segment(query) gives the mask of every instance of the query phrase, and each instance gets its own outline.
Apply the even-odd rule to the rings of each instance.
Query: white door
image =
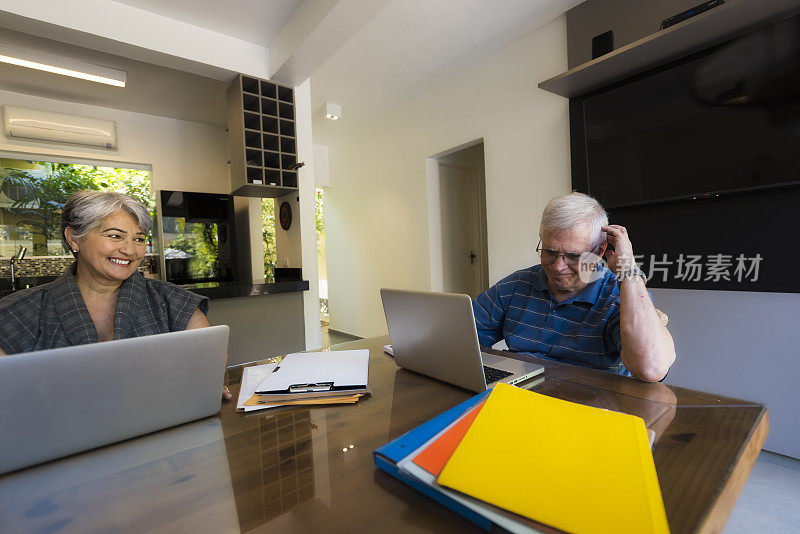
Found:
[[[478,181],[476,169],[440,163],[439,168],[442,244],[443,291],[468,294],[474,298],[480,293],[481,283],[481,274],[480,217],[478,207]]]

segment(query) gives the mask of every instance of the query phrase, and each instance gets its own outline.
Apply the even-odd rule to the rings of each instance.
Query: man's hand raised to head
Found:
[[[620,328],[622,345],[621,358],[624,365],[636,377],[642,380],[654,382],[663,379],[675,359],[674,343],[670,334],[658,317],[643,280],[638,276],[627,277],[623,276],[620,280]],[[618,276],[623,272],[636,267],[631,242],[626,228],[619,225],[608,225],[601,228],[607,233],[608,249],[606,253],[608,268]]]
[[[602,231],[606,232],[609,245],[605,254],[605,258],[609,269],[615,273],[634,267],[634,258],[632,245],[626,228],[619,225],[608,225],[601,228]]]

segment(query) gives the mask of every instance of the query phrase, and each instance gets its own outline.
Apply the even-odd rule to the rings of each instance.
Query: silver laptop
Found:
[[[0,474],[215,414],[220,410],[222,388],[227,358],[228,325],[205,328],[0,357]]]
[[[479,393],[498,383],[516,384],[542,373],[545,369],[540,365],[481,352],[477,334],[471,299],[468,295],[387,289],[381,289],[381,295],[395,361],[399,366]]]

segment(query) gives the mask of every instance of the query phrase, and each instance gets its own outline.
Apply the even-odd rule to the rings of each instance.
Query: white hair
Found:
[[[540,238],[546,233],[559,233],[586,224],[590,226],[590,243],[595,247],[601,244],[606,238],[605,232],[600,229],[608,224],[608,216],[606,212],[596,199],[583,193],[574,192],[567,195],[555,198],[549,201],[543,212],[540,225]]]
[[[69,226],[73,231],[73,239],[82,240],[90,231],[98,226],[104,218],[118,211],[124,211],[130,214],[137,222],[142,231],[146,234],[152,227],[152,219],[147,207],[127,195],[111,191],[103,191],[83,190],[72,194],[65,203],[62,213],[61,228],[61,236],[68,249],[70,248],[64,232]]]

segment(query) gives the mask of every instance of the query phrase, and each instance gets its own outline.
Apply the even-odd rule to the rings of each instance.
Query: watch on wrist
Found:
[[[638,276],[642,278],[642,280],[646,282],[647,278],[645,274],[642,270],[637,267],[630,267],[620,271],[617,275],[617,282],[620,283],[625,280]]]

